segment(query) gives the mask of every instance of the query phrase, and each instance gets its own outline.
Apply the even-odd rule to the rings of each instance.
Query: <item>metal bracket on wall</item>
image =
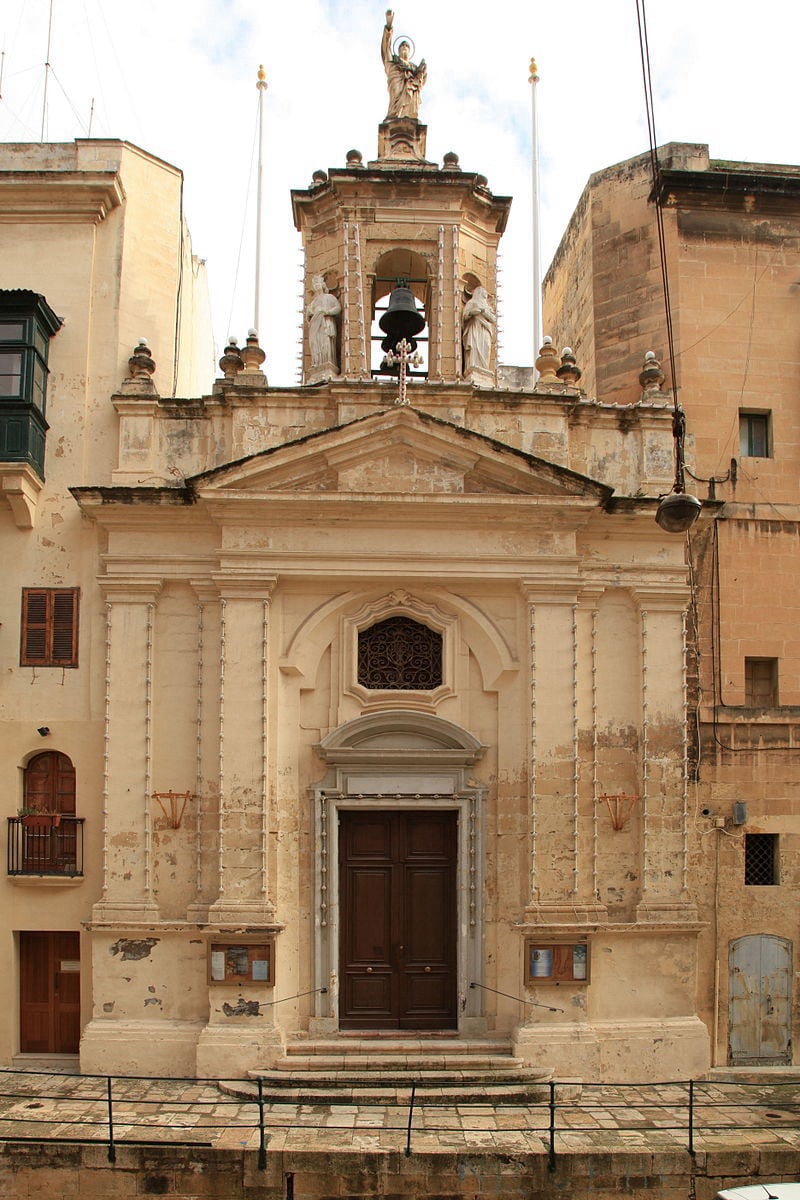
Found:
[[[166,820],[172,829],[180,829],[182,820],[188,801],[195,798],[192,792],[180,792],[169,791],[152,793],[152,798],[156,800]]]
[[[635,805],[640,797],[635,794],[601,794],[600,799],[606,801],[611,819],[612,828],[616,831],[622,830],[629,819]]]

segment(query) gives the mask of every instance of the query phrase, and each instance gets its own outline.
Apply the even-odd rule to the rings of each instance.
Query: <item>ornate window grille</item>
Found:
[[[443,684],[443,640],[441,634],[408,617],[394,615],[358,633],[358,683],[366,688],[376,690],[433,690]]]

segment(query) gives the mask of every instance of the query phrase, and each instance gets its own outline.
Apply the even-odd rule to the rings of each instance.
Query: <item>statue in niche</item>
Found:
[[[333,366],[334,374],[338,370],[336,356],[336,318],[341,314],[341,305],[337,298],[329,292],[322,275],[313,275],[311,282],[313,295],[306,309],[306,315],[309,325],[309,333],[308,337],[312,369],[329,365]]]
[[[391,43],[393,28],[393,10],[387,10],[381,46],[381,53],[386,73],[389,93],[389,106],[386,119],[404,117],[418,120],[422,89],[427,79],[427,66],[423,59],[418,66],[411,61],[411,46],[408,41],[402,40],[397,48],[397,53],[393,53]]]
[[[473,369],[487,371],[491,369],[491,352],[494,329],[496,325],[496,315],[489,305],[487,290],[482,286],[478,286],[464,305],[462,316],[464,363],[465,376]]]

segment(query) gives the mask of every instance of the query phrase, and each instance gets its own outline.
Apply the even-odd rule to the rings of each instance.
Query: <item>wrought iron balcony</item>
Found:
[[[8,875],[13,876],[50,876],[75,877],[83,875],[83,831],[84,819],[72,815],[35,813],[8,818]]]

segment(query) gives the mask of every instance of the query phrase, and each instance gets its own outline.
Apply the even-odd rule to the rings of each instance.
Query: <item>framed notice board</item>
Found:
[[[252,984],[266,986],[274,986],[274,942],[270,940],[231,939],[215,939],[209,943],[208,966],[208,981],[212,984],[224,984],[235,985]]]
[[[590,964],[589,947],[586,942],[573,942],[553,943],[526,939],[525,946],[524,982],[526,986],[542,983],[587,983],[589,979],[589,970]]]

